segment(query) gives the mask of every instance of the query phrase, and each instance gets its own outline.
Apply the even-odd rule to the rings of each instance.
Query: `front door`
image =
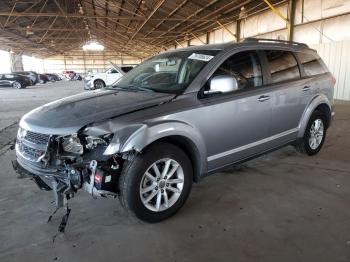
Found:
[[[238,83],[237,89],[226,93],[211,94],[200,99],[202,106],[199,111],[196,127],[200,128],[206,142],[208,161],[208,170],[212,171],[216,169],[232,163],[241,160],[265,150],[265,141],[268,137],[271,120],[271,98],[269,94],[263,86],[262,70],[258,54],[254,51],[246,51],[235,54],[230,57],[216,70],[211,79],[213,79],[218,76],[229,75],[234,77]],[[206,85],[206,89],[211,88]]]

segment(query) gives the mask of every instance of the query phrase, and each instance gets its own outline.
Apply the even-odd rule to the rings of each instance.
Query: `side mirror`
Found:
[[[227,93],[235,91],[238,89],[238,83],[236,79],[234,77],[226,75],[221,75],[213,77],[210,81],[209,84],[210,89],[204,92],[205,95],[217,93]]]

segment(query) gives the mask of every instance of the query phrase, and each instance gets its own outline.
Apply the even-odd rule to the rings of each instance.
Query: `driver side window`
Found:
[[[233,55],[224,62],[215,72],[212,77],[212,79],[216,77],[223,76],[231,76],[237,80],[237,87],[235,91],[238,91],[243,89],[262,86],[263,81],[262,75],[262,71],[258,55],[255,51],[244,51]]]

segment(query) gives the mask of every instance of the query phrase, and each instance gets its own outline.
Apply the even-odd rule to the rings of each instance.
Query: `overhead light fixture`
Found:
[[[247,18],[248,14],[244,6],[242,6],[239,14],[239,19],[243,19]]]
[[[140,9],[144,11],[147,11],[148,9],[147,4],[146,6],[146,1],[144,0],[141,1]]]
[[[78,7],[78,13],[82,15],[84,15],[84,11],[82,6],[79,2]]]
[[[31,26],[27,26],[26,29],[26,35],[33,35],[34,33],[34,32]]]
[[[13,54],[14,52],[12,49],[12,47],[9,51],[10,54]]]
[[[55,47],[55,43],[52,39],[50,42],[50,46],[53,47]]]
[[[97,42],[93,41],[86,44],[82,46],[84,47],[82,47],[84,51],[102,51],[104,50],[104,46],[101,44]]]

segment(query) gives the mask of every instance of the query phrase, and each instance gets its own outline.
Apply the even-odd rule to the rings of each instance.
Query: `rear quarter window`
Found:
[[[320,57],[315,53],[314,54],[310,53],[297,53],[298,58],[303,67],[304,71],[307,76],[312,76],[327,73],[328,71],[327,67],[326,66]]]
[[[298,64],[296,59],[292,53],[288,51],[274,50],[265,51],[266,55],[269,65],[272,83],[278,83],[287,81],[291,81],[300,79],[300,73]]]

